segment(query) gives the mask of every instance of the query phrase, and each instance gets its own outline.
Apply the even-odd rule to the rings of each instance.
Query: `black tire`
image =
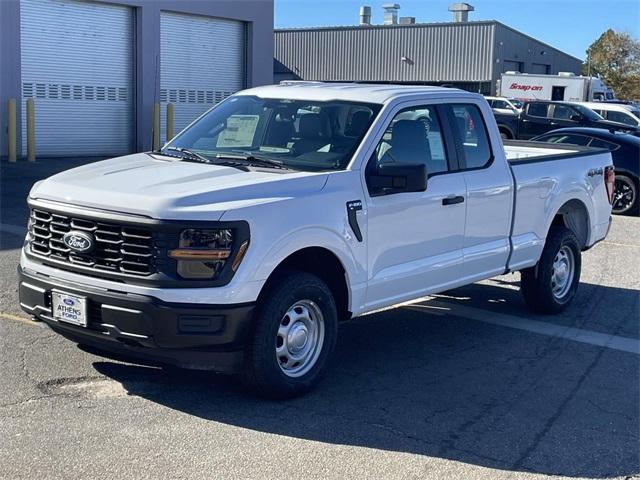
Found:
[[[579,283],[581,268],[581,252],[578,240],[572,231],[562,226],[553,226],[549,233],[540,259],[536,266],[521,271],[521,291],[528,307],[534,312],[546,314],[552,314],[561,312],[570,304],[574,297]],[[566,287],[567,291],[554,293],[554,261],[561,251],[566,255],[568,249],[573,255],[573,270],[568,279],[571,283]]]
[[[307,393],[315,387],[325,372],[327,364],[334,350],[337,336],[338,318],[336,306],[331,290],[321,279],[314,275],[303,272],[284,272],[261,297],[256,310],[252,334],[246,348],[243,370],[241,376],[243,384],[254,393],[267,398],[278,399],[290,398]],[[285,374],[279,358],[276,353],[276,342],[282,342],[282,337],[278,335],[278,330],[284,323],[285,314],[295,305],[309,300],[322,313],[324,328],[323,340],[318,350],[317,358],[306,373],[296,377]]]
[[[500,136],[502,140],[509,140],[513,138],[513,136],[507,131],[503,129],[500,129],[499,132],[500,132]]]
[[[612,211],[614,214],[625,215],[635,215],[638,211],[639,204],[638,191],[638,182],[626,175],[615,175],[615,185],[614,202]],[[620,188],[624,188],[624,198],[618,199]]]

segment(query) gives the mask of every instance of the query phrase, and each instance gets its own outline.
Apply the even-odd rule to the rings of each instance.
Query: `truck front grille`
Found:
[[[29,245],[33,254],[53,260],[66,263],[71,267],[80,267],[139,276],[147,276],[156,272],[154,257],[154,240],[151,230],[145,227],[124,225],[104,222],[92,219],[74,217],[32,208],[30,215],[29,228]],[[87,233],[93,237],[95,246],[89,253],[79,253],[72,250],[63,242],[64,235],[72,230]]]

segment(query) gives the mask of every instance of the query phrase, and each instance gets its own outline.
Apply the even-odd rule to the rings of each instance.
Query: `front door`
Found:
[[[466,208],[466,189],[463,172],[454,172],[455,154],[446,148],[445,141],[451,134],[450,129],[443,130],[443,121],[439,109],[431,104],[401,110],[391,121],[367,167],[367,173],[375,172],[377,165],[388,162],[425,164],[429,175],[427,189],[423,192],[402,192],[390,193],[372,188],[368,182],[369,194],[367,198],[368,220],[367,244],[368,248],[368,282],[366,308],[372,309],[415,298],[433,291],[443,289],[457,281],[461,274],[463,258],[462,254]]]

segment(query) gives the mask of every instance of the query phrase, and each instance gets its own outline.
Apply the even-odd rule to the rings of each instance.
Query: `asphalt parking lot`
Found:
[[[2,165],[0,267],[0,478],[150,478],[315,478],[324,479],[365,478],[378,479],[471,478],[512,479],[545,477],[640,478],[640,351],[640,218],[615,217],[609,238],[584,254],[581,286],[573,305],[561,316],[530,315],[519,295],[517,274],[500,277],[342,324],[331,373],[313,394],[287,402],[270,402],[248,396],[233,378],[207,373],[167,370],[108,359],[83,350],[29,319],[18,307],[15,273],[25,216],[24,192],[37,175],[23,165]],[[39,171],[60,169],[62,164],[53,164]]]

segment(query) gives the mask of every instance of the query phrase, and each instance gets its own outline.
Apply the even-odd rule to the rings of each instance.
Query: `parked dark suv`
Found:
[[[636,132],[640,131],[638,128],[623,124],[606,120],[589,108],[583,105],[569,102],[547,101],[532,101],[526,102],[520,115],[494,114],[502,137],[508,139],[529,139],[555,129],[571,127],[588,127],[619,131]]]

